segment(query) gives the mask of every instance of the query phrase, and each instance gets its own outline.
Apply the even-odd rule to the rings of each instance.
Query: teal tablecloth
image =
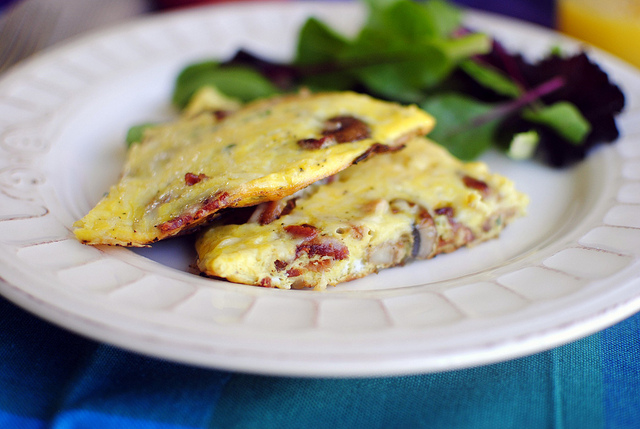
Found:
[[[90,428],[154,429],[211,428],[447,428],[640,428],[640,314],[608,329],[567,345],[531,356],[476,368],[432,374],[382,378],[346,379],[315,379],[260,376],[197,368],[142,356],[83,338],[45,322],[0,298],[0,428],[53,429]]]
[[[0,428],[53,429],[92,428],[153,429],[204,428],[447,428],[640,428],[640,315],[634,316],[608,329],[567,345],[531,356],[476,368],[432,374],[384,378],[346,379],[315,379],[260,376],[198,368],[142,356],[84,338],[47,323],[0,298]],[[552,1],[526,1],[516,2],[460,0],[464,3],[497,10],[550,25]]]

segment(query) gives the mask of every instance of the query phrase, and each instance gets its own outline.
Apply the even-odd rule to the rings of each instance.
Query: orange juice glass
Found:
[[[615,55],[640,68],[640,0],[557,0],[557,26],[560,31],[594,45]]]

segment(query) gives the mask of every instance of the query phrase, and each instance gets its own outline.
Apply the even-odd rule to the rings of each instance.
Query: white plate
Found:
[[[640,112],[638,108],[640,77],[635,70],[600,53],[593,53],[628,95],[628,108],[619,121],[625,134],[616,145],[604,147],[577,168],[560,172],[532,164],[511,162],[496,153],[485,157],[493,168],[511,177],[531,198],[530,216],[511,225],[499,240],[341,285],[324,293],[264,289],[209,280],[188,272],[193,252],[187,240],[174,240],[139,252],[121,248],[93,248],[79,244],[69,232],[73,221],[83,215],[118,176],[124,153],[123,137],[130,124],[169,117],[172,83],[178,71],[189,62],[206,58],[226,58],[242,47],[272,59],[287,59],[293,52],[298,27],[310,14],[332,23],[338,31],[354,32],[364,16],[357,3],[259,3],[202,8],[153,17],[78,40],[40,56],[6,74],[0,82],[0,291],[9,299],[44,318],[79,333],[139,352],[203,366],[268,374],[316,376],[356,376],[403,374],[460,368],[508,359],[544,350],[595,332],[640,310]],[[558,44],[575,45],[546,30],[483,14],[469,14],[469,25],[497,34],[509,47],[536,56]]]

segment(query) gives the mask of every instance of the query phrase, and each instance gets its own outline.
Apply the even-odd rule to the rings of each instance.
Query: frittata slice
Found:
[[[464,163],[453,157],[443,148],[424,138],[415,138],[401,151],[379,156],[340,172],[326,183],[309,187],[304,195],[282,203],[273,216],[274,203],[259,206],[248,223],[234,224],[237,219],[223,219],[203,232],[196,241],[199,269],[208,276],[224,278],[233,282],[282,288],[314,288],[318,290],[416,259],[424,259],[496,237],[508,223],[525,213],[529,198],[515,189],[511,181],[497,174],[492,174],[484,162]]]
[[[186,115],[178,121],[148,129],[142,142],[130,147],[121,179],[85,217],[75,223],[75,234],[80,241],[91,245],[104,244],[130,246],[143,246],[193,229],[216,215],[221,209],[256,205],[263,202],[281,199],[323,178],[330,176],[375,153],[398,149],[411,137],[428,133],[434,125],[433,118],[415,106],[404,106],[349,92],[303,93],[262,100],[248,104],[234,112],[218,111],[207,114]]]

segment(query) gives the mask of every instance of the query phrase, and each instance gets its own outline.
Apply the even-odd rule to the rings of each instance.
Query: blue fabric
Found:
[[[604,399],[604,406],[608,419],[608,428],[625,428],[640,427],[640,316],[635,316],[620,323],[613,328],[603,331],[603,381],[604,389],[607,393]]]
[[[260,376],[198,368],[143,356],[83,338],[45,322],[0,298],[0,428],[51,429],[100,428],[147,429],[222,428],[403,428],[632,428],[640,426],[640,315],[634,316],[608,329],[566,345],[531,356],[475,368],[431,374],[382,378],[346,379],[315,379]]]
[[[218,406],[217,422],[223,427],[233,427],[233,421],[241,417],[244,427],[259,428],[268,420],[269,426],[281,428],[312,427],[313,422],[321,422],[323,427],[410,428],[540,428],[552,427],[575,428],[603,428],[603,407],[585,404],[601,404],[601,379],[597,370],[599,359],[591,359],[598,354],[600,336],[596,335],[567,346],[531,357],[465,370],[413,376],[355,380],[297,380],[235,375],[229,382]],[[297,426],[296,419],[304,424]],[[247,403],[254,405],[247,410]],[[276,392],[267,396],[264,392]]]

